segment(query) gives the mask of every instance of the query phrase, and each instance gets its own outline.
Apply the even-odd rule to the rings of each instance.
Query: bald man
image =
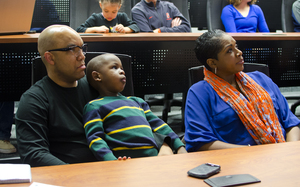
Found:
[[[82,123],[82,114],[84,105],[89,101],[97,97],[98,93],[88,85],[85,75],[85,47],[81,38],[78,33],[68,26],[54,25],[46,28],[40,35],[38,39],[38,50],[47,69],[47,76],[37,82],[28,90],[22,95],[16,117],[16,130],[17,134],[18,148],[22,161],[33,166],[60,165],[70,163],[97,161],[88,147]]]

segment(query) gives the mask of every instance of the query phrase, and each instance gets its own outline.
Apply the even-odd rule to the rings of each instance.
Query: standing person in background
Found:
[[[166,1],[156,0],[142,0],[138,3],[131,9],[132,17],[133,21],[135,21],[142,32],[152,32],[156,33],[165,32],[191,32],[191,27],[189,22],[180,12],[176,6],[172,3]]]
[[[4,102],[0,102],[0,153],[14,153],[16,152],[16,148],[10,143],[11,131],[13,121],[14,109],[14,101],[2,101]]]
[[[111,32],[130,33],[135,32],[135,33],[139,32],[139,29],[135,22],[128,18],[127,14],[123,12],[118,12],[122,5],[122,0],[99,0],[99,4],[103,12],[99,13],[95,13],[90,16],[87,20],[76,29],[77,32],[94,33],[106,33]]]
[[[300,0],[297,0],[293,3],[292,8],[292,14],[294,26],[294,31],[296,32],[300,32]]]
[[[221,18],[226,32],[256,32],[258,28],[259,33],[260,32],[269,32],[269,31],[263,12],[259,6],[254,3],[258,0],[226,0],[231,4],[226,6],[225,6],[222,11]]]

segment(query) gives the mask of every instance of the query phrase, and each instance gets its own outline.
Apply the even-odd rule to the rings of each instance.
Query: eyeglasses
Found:
[[[87,51],[87,44],[83,44],[81,47],[76,45],[75,46],[71,46],[67,48],[63,48],[48,50],[48,52],[55,51],[72,51],[72,52],[76,58],[81,54],[81,52],[85,55]]]

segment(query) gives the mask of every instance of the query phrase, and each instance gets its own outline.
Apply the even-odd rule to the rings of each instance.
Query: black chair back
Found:
[[[262,10],[263,11],[266,22],[270,31],[270,32],[274,32],[277,30],[281,30],[282,28],[281,21],[282,0],[261,0],[256,3]]]
[[[197,27],[199,31],[200,30],[207,30],[207,21],[206,17],[207,13],[207,0],[188,0],[189,6],[189,12],[190,22],[192,27]]]
[[[204,65],[200,65],[202,66],[193,67],[188,69],[189,85],[190,86],[191,86],[195,83],[200,81],[204,79],[204,72],[203,74]],[[244,70],[242,71],[246,72],[259,71],[269,76],[269,70],[268,65],[264,64],[252,63],[244,63]]]
[[[131,56],[124,54],[119,54],[113,53],[118,57],[119,57],[122,63],[124,71],[125,71],[126,75],[126,85],[124,89],[121,93],[126,96],[130,96],[134,95],[133,81],[132,78],[131,60]],[[31,81],[32,85],[36,82],[41,79],[48,74],[47,73],[45,66],[42,61],[40,55],[32,60],[32,72]],[[102,54],[107,53],[105,52],[87,52],[85,61],[87,65],[90,60],[95,57]]]
[[[225,0],[207,0],[207,24],[208,30],[212,30],[219,29],[225,31],[225,29],[223,24],[221,18],[222,11],[225,6],[228,5],[227,1]]]
[[[292,15],[292,6],[295,1],[296,0],[282,0],[282,4],[281,8],[282,8],[281,12],[281,16],[282,30],[284,32],[294,32],[294,27]]]

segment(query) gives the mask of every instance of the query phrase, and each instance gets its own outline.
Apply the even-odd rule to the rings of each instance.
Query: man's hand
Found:
[[[181,25],[182,21],[179,17],[177,17],[173,19],[171,25],[172,28],[176,26],[177,26]]]

